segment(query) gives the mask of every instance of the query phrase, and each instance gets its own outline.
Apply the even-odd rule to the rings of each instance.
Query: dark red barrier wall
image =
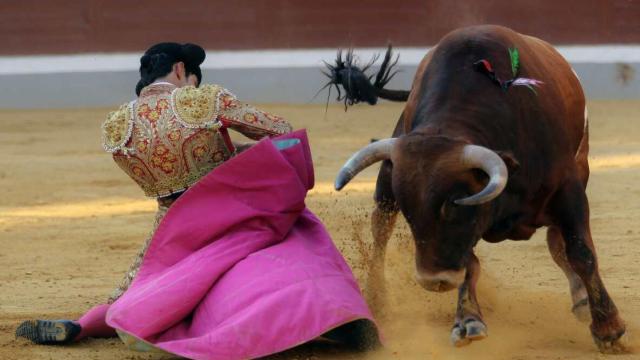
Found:
[[[140,51],[157,41],[191,41],[212,49],[301,48],[346,46],[383,46],[388,40],[399,46],[425,46],[434,44],[445,33],[457,27],[485,23],[501,24],[558,44],[640,43],[640,0],[421,0],[331,0],[323,1],[293,0],[237,0],[217,1],[167,0],[145,1],[123,0],[17,0],[0,2],[0,54],[34,54],[125,51]]]

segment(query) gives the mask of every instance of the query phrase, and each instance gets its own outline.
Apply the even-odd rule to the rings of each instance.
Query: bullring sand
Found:
[[[168,356],[128,352],[117,339],[90,339],[68,347],[35,346],[12,336],[19,321],[34,318],[76,318],[93,305],[103,302],[125,271],[150,229],[155,207],[100,147],[100,124],[108,109],[82,109],[78,110],[0,111],[0,280],[0,359],[164,359]],[[591,141],[591,176],[588,190],[591,206],[591,225],[599,257],[601,273],[628,326],[627,344],[636,352],[616,357],[598,354],[587,326],[572,318],[567,280],[549,257],[542,228],[529,242],[481,243],[477,249],[483,268],[479,284],[479,298],[489,330],[489,338],[462,348],[451,347],[448,339],[455,309],[456,291],[442,294],[425,292],[413,282],[413,244],[406,224],[400,220],[391,241],[387,265],[388,305],[382,327],[388,348],[369,354],[354,354],[320,345],[305,346],[274,357],[280,359],[563,359],[640,359],[640,102],[594,101],[589,102]],[[373,139],[390,135],[402,106],[384,103],[376,107],[358,106],[345,113],[340,105],[331,105],[326,113],[323,105],[268,105],[263,108],[288,118],[296,128],[308,128],[316,170],[316,187],[308,194],[307,205],[323,220],[363,286],[365,266],[370,255],[371,239],[369,223],[377,165],[366,170],[339,194],[332,189],[333,176],[350,154]]]

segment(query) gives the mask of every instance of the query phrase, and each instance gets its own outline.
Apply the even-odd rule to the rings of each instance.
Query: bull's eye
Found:
[[[447,200],[442,205],[440,209],[440,218],[445,221],[451,221],[455,216],[455,208],[458,206],[452,202]]]
[[[476,207],[464,206],[459,205],[455,204],[453,198],[445,201],[442,205],[440,209],[440,220],[450,223],[455,223],[459,225],[473,225],[477,222],[476,215],[477,215],[476,210],[477,211]]]

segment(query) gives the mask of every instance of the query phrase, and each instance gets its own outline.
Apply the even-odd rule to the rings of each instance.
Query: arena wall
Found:
[[[598,0],[534,1],[512,0],[475,1],[441,0],[295,1],[291,0],[181,1],[158,0],[154,1],[96,0],[75,1],[65,0],[0,2],[0,108],[42,107],[79,107],[112,105],[131,99],[136,81],[139,56],[150,44],[161,41],[195,42],[208,49],[208,57],[203,67],[206,81],[220,83],[235,91],[239,97],[250,101],[303,103],[324,101],[324,94],[312,100],[314,93],[325,82],[319,71],[323,60],[332,60],[338,47],[355,47],[364,61],[390,42],[399,48],[401,73],[390,86],[408,89],[417,63],[431,45],[450,30],[463,26],[486,23],[506,25],[520,32],[537,36],[558,46],[580,76],[590,98],[640,98],[640,20],[640,0]]]
[[[544,39],[555,44],[571,44],[640,43],[640,0],[493,0],[489,1],[461,0],[378,0],[356,1],[330,0],[303,1],[285,0],[183,1],[166,0],[144,1],[116,0],[23,0],[0,2],[0,55],[49,54],[99,52],[141,52],[154,42],[167,41],[195,42],[208,49],[229,50],[299,48],[333,48],[339,46],[374,47],[384,46],[389,41],[398,46],[423,47],[435,44],[441,36],[458,27],[488,23],[500,24]]]

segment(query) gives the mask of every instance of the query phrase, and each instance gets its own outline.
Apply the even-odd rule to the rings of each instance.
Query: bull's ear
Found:
[[[508,169],[509,173],[509,175],[511,175],[517,172],[520,167],[520,164],[511,151],[496,151],[497,154],[501,157]]]

